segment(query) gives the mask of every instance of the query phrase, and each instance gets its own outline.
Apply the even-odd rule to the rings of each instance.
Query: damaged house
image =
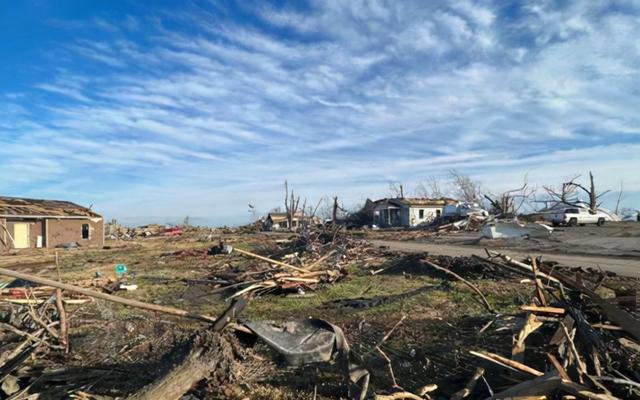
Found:
[[[319,218],[306,216],[299,212],[295,213],[291,222],[291,227],[289,227],[289,222],[287,217],[287,213],[281,212],[270,212],[263,222],[262,229],[266,231],[289,230],[296,230],[304,222],[315,225],[320,224]]]
[[[373,224],[382,227],[413,227],[422,224],[431,222],[439,218],[444,214],[444,210],[447,205],[453,205],[458,204],[456,200],[445,198],[436,199],[414,198],[393,198],[391,199],[384,199],[374,202],[373,209]]]
[[[102,217],[88,208],[66,201],[26,199],[27,198],[0,197],[0,251],[15,249],[42,248],[53,248],[62,244],[75,242],[84,247],[102,247],[104,243],[104,226]]]

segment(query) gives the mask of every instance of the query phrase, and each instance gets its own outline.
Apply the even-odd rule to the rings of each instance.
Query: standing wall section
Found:
[[[52,218],[48,220],[48,247],[53,248],[59,245],[72,242],[76,242],[82,247],[102,247],[104,244],[104,222],[102,218],[84,219],[56,219]],[[82,235],[83,224],[89,224],[89,239],[83,239]]]

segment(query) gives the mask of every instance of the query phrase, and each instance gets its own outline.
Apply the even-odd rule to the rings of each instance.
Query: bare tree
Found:
[[[562,188],[560,192],[553,190],[553,188],[546,186],[544,188],[551,197],[553,201],[575,207],[580,207],[581,205],[578,193],[581,191],[587,195],[589,202],[588,202],[590,211],[596,212],[601,203],[598,201],[601,197],[610,192],[610,190],[607,190],[601,193],[597,193],[594,176],[590,170],[589,175],[589,188],[577,181],[580,176],[580,174],[567,181],[562,184]]]
[[[621,179],[620,184],[620,189],[618,193],[618,196],[616,204],[615,213],[616,214],[618,214],[620,205],[623,195],[623,182]]]
[[[309,208],[310,213],[309,214],[309,218],[313,219],[315,217],[318,210],[323,200],[323,198],[320,198],[314,208],[311,208],[311,205]]]
[[[300,199],[299,195],[296,199],[296,197],[294,192],[292,188],[290,195],[289,193],[289,189],[287,180],[285,180],[285,198],[284,205],[288,223],[288,227],[291,231],[294,217],[298,210]]]
[[[391,196],[397,198],[404,198],[403,186],[402,183],[398,182],[389,182],[389,189],[391,193]]]
[[[577,187],[572,183],[577,179],[581,176],[580,175],[576,175],[571,178],[567,179],[557,188],[553,186],[543,186],[543,188],[546,192],[551,200],[551,202],[567,204],[568,205],[574,205],[578,201],[577,196]]]
[[[589,208],[592,212],[596,212],[598,207],[600,206],[598,199],[609,192],[611,190],[607,190],[599,194],[597,193],[593,175],[591,171],[589,173],[590,183],[589,190],[582,184],[578,183],[574,180],[565,184],[570,185],[579,189],[586,193],[589,199]]]
[[[530,187],[526,181],[526,175],[525,177],[525,181],[521,187],[509,190],[504,192],[498,196],[491,197],[487,195],[484,195],[491,205],[493,214],[502,217],[512,217],[516,216],[524,204],[532,197],[536,190],[534,187]]]
[[[456,170],[450,170],[449,173],[455,196],[459,200],[474,203],[480,203],[482,200],[482,195],[480,183],[471,179],[469,175],[460,173]]]
[[[344,208],[344,205],[339,204],[338,201],[338,196],[334,196],[333,198],[332,211],[332,224],[336,224],[338,220],[339,212],[343,213],[342,216],[343,217],[348,214],[349,214],[349,211]]]
[[[432,198],[436,199],[445,197],[445,192],[442,190],[440,182],[437,177],[433,176],[429,176],[425,181],[419,182],[416,188],[415,193],[418,197],[427,198]]]

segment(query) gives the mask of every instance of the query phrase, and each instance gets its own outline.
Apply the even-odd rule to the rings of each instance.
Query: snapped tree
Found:
[[[578,192],[582,191],[587,195],[589,208],[591,212],[596,212],[601,203],[598,201],[601,197],[610,192],[610,190],[598,193],[596,188],[594,176],[590,170],[589,175],[589,188],[577,181],[580,176],[580,174],[562,184],[561,191],[555,191],[552,187],[546,186],[544,188],[553,201],[575,207],[580,207],[582,205],[579,199]]]

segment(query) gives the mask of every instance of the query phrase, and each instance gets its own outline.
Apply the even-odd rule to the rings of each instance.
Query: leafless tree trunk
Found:
[[[298,195],[297,199],[292,188],[290,195],[289,192],[288,183],[285,179],[285,210],[287,217],[288,227],[291,231],[294,217],[298,209],[300,198]]]
[[[623,195],[623,181],[621,181],[620,184],[620,189],[618,195],[617,201],[616,203],[615,214],[618,214],[620,205]]]
[[[568,185],[580,189],[586,193],[589,199],[589,208],[592,212],[596,212],[599,205],[598,199],[610,191],[611,190],[607,190],[599,194],[597,193],[593,175],[591,171],[589,172],[590,184],[589,189],[574,180],[565,183]]]
[[[592,173],[590,170],[589,174],[590,178],[590,189],[589,193],[590,205],[590,209],[595,212],[597,209],[597,199],[595,186],[594,182],[594,178]]]
[[[581,205],[576,192],[579,190],[583,191],[588,197],[589,201],[589,208],[592,212],[596,212],[600,204],[597,200],[601,197],[611,191],[607,190],[601,193],[597,193],[594,176],[590,170],[589,175],[589,189],[576,181],[580,176],[580,174],[563,183],[560,193],[549,186],[544,186],[544,188],[553,201],[575,207],[580,207]]]

